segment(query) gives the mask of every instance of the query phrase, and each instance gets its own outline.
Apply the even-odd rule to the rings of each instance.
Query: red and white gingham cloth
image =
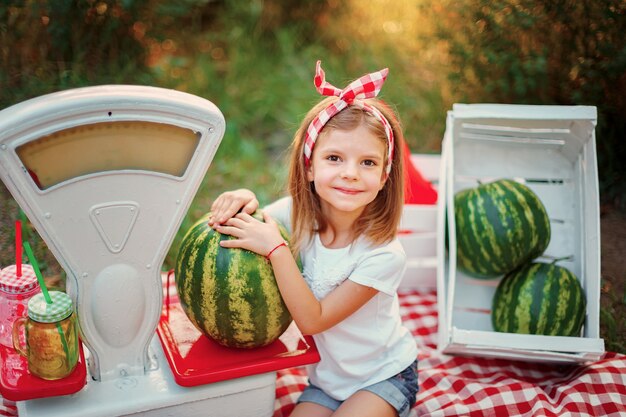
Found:
[[[400,294],[401,311],[405,324],[415,337],[419,347],[419,391],[415,407],[411,411],[410,417],[467,416],[473,417],[514,416],[541,416],[552,417],[605,416],[609,417],[626,416],[626,356],[609,352],[599,361],[583,365],[549,365],[507,360],[443,355],[436,350],[437,324],[437,301],[435,292],[404,292]],[[287,417],[295,405],[297,399],[307,383],[305,368],[292,368],[278,371],[274,417]]]
[[[7,416],[14,417],[18,416],[18,414],[15,402],[11,401],[5,399],[0,396],[0,416]]]

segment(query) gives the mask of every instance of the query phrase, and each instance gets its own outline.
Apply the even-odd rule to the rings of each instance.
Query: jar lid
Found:
[[[17,278],[16,269],[16,265],[10,265],[0,271],[0,291],[14,295],[26,293],[38,286],[38,283],[36,275],[31,265],[27,264],[22,264],[22,276]]]
[[[45,299],[43,293],[38,293],[31,298],[28,303],[28,316],[33,320],[42,323],[51,323],[63,320],[72,314],[73,310],[73,304],[71,298],[65,293],[58,291],[49,291],[49,295],[53,303],[48,304]]]

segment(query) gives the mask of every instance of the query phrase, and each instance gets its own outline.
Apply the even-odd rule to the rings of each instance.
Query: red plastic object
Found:
[[[403,158],[405,182],[405,199],[404,204],[437,204],[437,192],[429,181],[425,179],[419,171],[417,167],[415,167],[411,159],[411,154],[407,144],[403,142]]]
[[[75,393],[81,390],[86,385],[86,367],[82,344],[79,344],[80,356],[76,367],[70,375],[62,379],[51,381],[42,379],[31,374],[28,370],[28,366],[27,359],[19,354],[13,349],[0,345],[0,392],[3,397],[12,401],[19,401],[57,396],[67,395]]]
[[[189,387],[289,368],[318,362],[320,357],[314,342],[310,336],[301,337],[298,332],[291,332],[289,328],[280,339],[265,347],[250,349],[229,348],[218,344],[204,335],[190,322],[177,299],[177,295],[171,298],[167,292],[160,321],[157,330],[164,352],[174,376],[175,381],[180,385]]]

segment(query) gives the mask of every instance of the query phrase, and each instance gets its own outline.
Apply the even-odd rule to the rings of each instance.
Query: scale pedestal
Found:
[[[56,417],[104,417],[130,415],[136,416],[235,417],[269,417],[273,415],[275,392],[275,372],[271,372],[193,387],[183,387],[177,384],[166,360],[158,338],[156,336],[151,343],[150,355],[155,368],[140,376],[132,376],[106,381],[89,381],[81,391],[71,395],[17,402],[19,417],[37,416]]]

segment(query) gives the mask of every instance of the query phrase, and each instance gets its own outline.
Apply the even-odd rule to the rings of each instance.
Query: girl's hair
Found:
[[[400,221],[404,199],[402,144],[404,139],[400,123],[392,109],[381,100],[373,98],[364,100],[367,104],[378,109],[386,118],[391,126],[395,140],[391,170],[383,187],[372,202],[368,204],[360,218],[355,223],[353,232],[355,238],[362,235],[375,244],[382,244],[394,239]],[[291,244],[293,253],[297,254],[302,247],[309,243],[314,233],[324,231],[328,225],[322,214],[319,196],[315,192],[313,183],[308,180],[303,150],[307,128],[313,119],[325,108],[339,98],[334,96],[323,99],[307,113],[295,135],[291,148],[288,190],[293,199],[292,218],[292,235]],[[383,124],[370,113],[355,105],[351,105],[329,119],[319,136],[328,134],[332,130],[351,131],[362,124],[389,147]],[[387,163],[385,155],[384,167]]]

